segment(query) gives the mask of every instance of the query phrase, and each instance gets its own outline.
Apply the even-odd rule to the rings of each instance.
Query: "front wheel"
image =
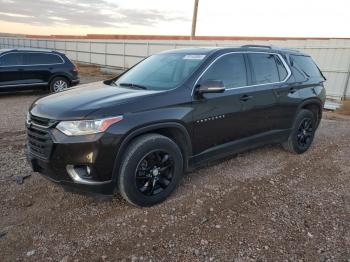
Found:
[[[314,114],[310,111],[302,108],[298,114],[295,120],[292,131],[287,141],[282,144],[285,149],[290,152],[299,154],[303,153],[308,150],[312,143],[314,138],[315,132],[317,127],[316,124],[316,120]]]
[[[123,198],[132,204],[139,206],[151,206],[163,201],[173,192],[181,178],[183,173],[183,157],[181,151],[174,141],[164,136],[157,134],[148,134],[136,138],[129,146],[124,155],[122,162],[118,179],[118,188]]]

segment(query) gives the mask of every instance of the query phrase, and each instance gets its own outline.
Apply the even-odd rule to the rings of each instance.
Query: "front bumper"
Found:
[[[76,137],[69,137],[54,128],[44,128],[33,125],[27,126],[27,134],[28,138],[27,149],[27,158],[34,172],[38,172],[52,181],[61,185],[67,189],[73,189],[76,191],[80,191],[106,195],[113,195],[115,188],[115,180],[113,177],[114,164],[120,139],[118,135],[109,133],[103,133],[92,135]],[[81,173],[82,168],[88,168],[90,172],[87,177]]]
[[[111,180],[102,182],[87,184],[76,183],[71,179],[70,181],[68,176],[65,177],[60,174],[55,173],[54,168],[50,162],[37,158],[31,154],[32,153],[27,152],[27,159],[31,166],[33,171],[39,173],[51,181],[60,185],[68,191],[75,191],[83,193],[89,193],[101,195],[113,195],[115,188],[115,183]]]

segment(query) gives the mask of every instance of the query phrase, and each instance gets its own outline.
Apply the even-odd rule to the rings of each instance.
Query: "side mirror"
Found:
[[[202,95],[206,93],[221,93],[225,91],[224,83],[220,80],[207,80],[200,84],[197,90],[198,95]]]

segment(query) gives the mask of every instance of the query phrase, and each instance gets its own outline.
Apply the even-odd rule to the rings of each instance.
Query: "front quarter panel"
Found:
[[[110,115],[123,115],[123,120],[109,127],[100,141],[104,144],[105,152],[99,152],[100,159],[104,159],[105,161],[100,168],[112,167],[116,170],[118,170],[123,153],[132,139],[141,134],[151,132],[154,130],[164,128],[178,128],[188,138],[186,143],[191,143],[190,137],[192,133],[192,105],[189,95],[187,101],[181,94],[186,94],[189,90],[179,91],[175,94],[171,94],[174,92],[165,93],[145,98],[141,101],[126,103],[107,110]],[[92,115],[107,115],[106,108],[102,111],[93,113]],[[114,174],[118,173],[115,171]],[[125,112],[127,110],[130,112]]]

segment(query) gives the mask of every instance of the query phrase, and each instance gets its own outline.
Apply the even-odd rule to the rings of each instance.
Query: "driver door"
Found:
[[[248,87],[250,81],[247,66],[247,62],[244,54],[237,53],[226,54],[219,58],[210,66],[207,69],[199,80],[196,89],[205,81],[212,80],[219,80],[223,82],[225,87],[225,92],[221,93],[212,93],[204,94],[203,97],[198,97],[195,90],[193,97],[193,105],[194,109],[193,113],[194,135],[194,154],[199,154],[205,151],[231,141],[240,139],[249,136],[249,127],[249,118],[246,118],[244,112],[245,103],[249,100],[250,94],[255,91],[255,87]]]

